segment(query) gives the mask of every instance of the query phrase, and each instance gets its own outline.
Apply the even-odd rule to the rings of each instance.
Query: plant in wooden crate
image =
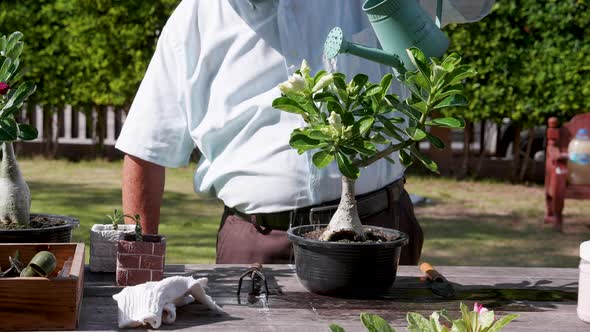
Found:
[[[142,234],[142,230],[140,222],[140,217],[137,213],[133,218],[135,222],[135,231],[133,234],[125,233],[123,239],[119,240],[117,246],[117,256],[116,279],[118,285],[129,286],[135,285],[150,281],[157,281],[162,280],[163,276],[164,260],[166,245],[165,238],[160,235],[156,235]]]
[[[135,220],[134,216],[122,214],[115,208],[113,213],[106,216],[109,220],[111,224],[97,224],[93,225],[90,231],[90,270],[93,272],[116,272],[117,246],[118,241],[123,239],[125,233],[132,233],[136,226],[131,224],[123,224],[124,218],[129,218]]]
[[[0,302],[0,330],[71,330],[76,328],[80,310],[83,288],[84,254],[84,244],[0,244],[0,266],[6,269],[0,274]]]
[[[434,58],[429,59],[417,48],[409,48],[407,53],[416,70],[410,71],[400,65],[398,80],[411,91],[411,97],[404,101],[388,91],[394,77],[390,74],[385,75],[378,84],[369,82],[367,75],[359,74],[347,83],[343,74],[321,71],[311,77],[309,65],[304,61],[300,69],[285,82],[278,85],[283,95],[273,101],[273,107],[291,113],[300,114],[307,126],[293,130],[289,144],[301,154],[310,150],[312,163],[319,169],[326,167],[335,161],[341,174],[342,189],[340,202],[328,225],[319,233],[312,224],[291,228],[288,233],[295,246],[295,259],[299,278],[309,290],[321,293],[359,293],[365,295],[387,289],[395,279],[395,269],[401,248],[407,241],[406,235],[394,230],[362,226],[355,199],[355,182],[360,174],[360,169],[383,159],[395,164],[392,153],[399,152],[399,161],[406,167],[416,160],[434,172],[438,172],[436,163],[418,151],[415,144],[425,139],[438,148],[444,148],[443,142],[427,131],[427,127],[463,128],[463,119],[448,117],[434,117],[434,112],[446,108],[466,105],[468,100],[461,94],[463,80],[477,73],[469,66],[460,64],[461,58],[455,53],[446,56],[442,61]],[[348,284],[341,272],[362,278]],[[340,271],[330,277],[331,262],[337,262],[331,266]],[[381,261],[368,261],[364,257],[380,257]],[[320,265],[312,267],[304,266],[307,262]],[[369,268],[374,272],[355,273]],[[320,236],[307,239],[312,233]],[[374,281],[370,275],[377,275]],[[347,250],[347,254],[342,254],[342,250]],[[362,243],[370,244],[363,248]]]
[[[22,33],[15,32],[8,36],[4,35],[0,37],[0,181],[0,242],[69,242],[71,229],[76,220],[67,217],[51,215],[30,215],[31,199],[30,190],[21,173],[14,153],[13,142],[20,140],[32,140],[38,137],[38,130],[29,124],[20,122],[20,113],[27,98],[36,91],[36,84],[32,81],[20,82],[25,72],[20,61],[20,57],[24,46]]]

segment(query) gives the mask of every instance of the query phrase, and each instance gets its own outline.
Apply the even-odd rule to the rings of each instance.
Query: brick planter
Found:
[[[165,251],[166,245],[164,237],[157,235],[143,235],[143,242],[130,241],[135,235],[126,234],[124,240],[118,241],[117,248],[117,260],[116,277],[117,285],[124,286],[131,286],[151,281],[158,281],[163,279],[163,272]]]
[[[90,231],[90,271],[95,272],[116,272],[117,245],[118,241],[123,239],[124,233],[134,233],[135,229],[135,225],[119,225],[117,230],[113,230],[113,226],[109,224],[94,224]]]

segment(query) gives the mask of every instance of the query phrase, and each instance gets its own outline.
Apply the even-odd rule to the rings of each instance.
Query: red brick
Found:
[[[126,253],[145,254],[152,254],[153,250],[153,243],[121,240],[118,243],[118,252]]]
[[[151,271],[149,270],[141,269],[137,269],[135,270],[128,270],[127,283],[128,286],[131,286],[144,283],[150,281],[151,281]]]
[[[132,254],[118,253],[117,258],[117,262],[118,266],[119,266],[126,269],[135,269],[140,268],[140,256],[138,255]]]
[[[165,254],[166,244],[164,243],[154,243],[153,246],[153,255],[164,256]]]
[[[153,270],[157,270],[159,271],[163,270],[163,256],[143,255],[141,257],[140,268],[145,269]]]
[[[116,279],[117,285],[123,285],[121,286],[127,285],[127,270],[117,268],[116,275]]]
[[[163,279],[163,273],[162,271],[158,271],[152,270],[151,273],[151,280],[154,281],[159,281]]]

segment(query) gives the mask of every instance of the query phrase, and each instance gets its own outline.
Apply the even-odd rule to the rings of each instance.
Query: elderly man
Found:
[[[288,144],[290,131],[303,125],[299,116],[271,109],[272,100],[281,94],[276,87],[298,68],[304,58],[314,71],[330,67],[349,76],[362,72],[375,82],[392,69],[349,55],[340,57],[336,64],[327,65],[322,56],[324,38],[332,27],[339,26],[352,41],[377,48],[378,42],[359,1],[325,0],[239,0],[217,1],[183,0],[162,30],[155,53],[137,94],[116,146],[126,154],[123,168],[123,205],[126,213],[140,213],[145,233],[157,234],[166,168],[187,165],[192,150],[197,147],[202,155],[194,177],[195,191],[217,196],[225,205],[217,240],[217,263],[284,263],[290,261],[292,249],[285,232],[297,216],[308,215],[311,208],[337,203],[340,193],[339,173],[335,164],[320,170],[314,168],[309,155],[298,155]],[[382,160],[364,169],[356,185],[358,207],[371,213],[360,217],[363,223],[399,229],[409,235],[410,243],[402,251],[401,264],[416,264],[420,256],[424,235],[414,216],[411,200],[404,188],[404,169],[399,162],[394,165]],[[404,95],[399,86],[393,86],[394,92]]]

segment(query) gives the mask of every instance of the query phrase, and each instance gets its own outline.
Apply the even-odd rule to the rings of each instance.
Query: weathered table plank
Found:
[[[457,295],[457,300],[446,300],[432,294],[416,266],[400,266],[395,285],[387,292],[375,299],[344,299],[321,296],[307,292],[298,282],[291,265],[266,265],[263,271],[267,276],[270,293],[268,302],[257,296],[248,296],[249,282],[244,283],[240,301],[236,298],[237,280],[247,267],[240,265],[168,265],[167,275],[190,275],[209,278],[209,293],[228,315],[216,316],[197,303],[178,309],[176,324],[169,326],[162,326],[162,330],[195,331],[327,331],[330,323],[337,323],[349,331],[364,331],[358,318],[361,311],[378,314],[390,321],[398,331],[405,331],[405,316],[408,311],[415,311],[426,315],[446,307],[454,317],[459,317],[458,308],[461,301],[471,306],[477,300],[501,315],[518,312],[522,316],[510,325],[507,331],[543,331],[557,329],[564,331],[590,331],[590,326],[577,319],[576,306],[578,269],[544,268],[483,267],[440,267],[436,268],[454,285]],[[117,310],[115,301],[110,297],[121,289],[114,286],[114,274],[96,274],[87,272],[83,305],[79,330],[102,331],[117,330]]]

